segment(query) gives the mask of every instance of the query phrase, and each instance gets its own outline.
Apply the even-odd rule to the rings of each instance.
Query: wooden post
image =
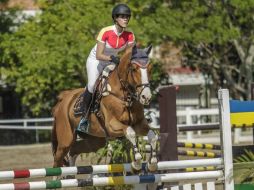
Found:
[[[160,126],[160,139],[159,137],[160,149],[158,155],[159,161],[171,161],[178,160],[177,143],[177,133],[176,106],[176,90],[175,86],[165,86],[159,89],[158,97],[160,116],[159,120]],[[157,189],[170,188],[170,186],[166,184],[162,183],[162,184],[149,184],[147,187],[148,190],[153,190]],[[176,185],[179,183],[174,183],[172,184]]]
[[[177,127],[176,106],[176,90],[175,86],[164,86],[166,87],[162,87],[159,91],[158,98],[160,114],[160,120],[159,118],[160,127],[160,148],[158,156],[159,157],[159,161],[171,161],[178,160],[177,142]],[[167,184],[160,184],[162,185],[158,187],[165,188],[169,188],[171,187]],[[178,183],[173,183],[174,185],[178,185]]]
[[[167,161],[178,160],[177,147],[177,127],[176,106],[176,91],[175,86],[168,86],[161,88],[159,91],[159,95],[158,99],[159,103],[160,117],[159,122],[160,120],[160,141],[159,160],[162,161]]]

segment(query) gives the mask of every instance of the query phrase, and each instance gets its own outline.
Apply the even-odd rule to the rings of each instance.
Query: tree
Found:
[[[153,1],[141,11],[141,15],[137,25],[142,26],[144,30],[139,33],[146,33],[145,37],[150,39],[155,43],[159,44],[166,41],[173,41],[177,45],[184,46],[183,50],[187,60],[186,65],[194,68],[199,68],[202,72],[212,76],[216,88],[223,87],[229,88],[232,96],[237,99],[241,97],[245,99],[250,97],[250,83],[253,82],[253,56],[254,52],[253,39],[253,18],[254,3],[252,0],[242,1],[238,0],[228,1],[207,1],[199,0],[185,1],[187,0],[178,1],[174,0],[170,1],[161,1]]]
[[[112,24],[111,13],[113,5],[121,1],[109,0],[104,0],[99,3],[95,0],[87,1],[79,0],[57,1],[49,1],[43,0],[43,13],[18,28],[14,34],[1,36],[3,41],[0,45],[2,50],[1,63],[5,65],[1,70],[9,84],[15,86],[16,91],[22,95],[22,102],[36,115],[48,112],[54,104],[56,95],[63,90],[85,86],[86,78],[84,71],[85,62],[90,50],[95,43],[95,37],[102,27]],[[229,1],[195,0],[170,1],[160,0],[126,1],[131,8],[133,13],[130,23],[130,28],[135,32],[136,40],[144,46],[151,43],[155,46],[165,42],[172,42],[183,47],[183,52],[187,60],[185,64],[193,69],[197,68],[213,78],[215,88],[226,87],[230,89],[233,97],[240,97],[247,98],[250,93],[250,84],[253,80],[252,66],[253,62],[253,1],[249,0],[244,1],[236,0]],[[157,65],[153,76],[159,80],[162,72],[161,67]]]
[[[2,69],[2,73],[6,76],[6,81],[14,86],[16,91],[22,96],[22,102],[27,108],[28,114],[39,115],[48,114],[55,102],[57,94],[61,91],[85,86],[86,82],[86,78],[84,70],[86,59],[91,49],[95,44],[95,38],[101,28],[112,24],[111,11],[115,1],[104,0],[99,3],[95,0],[88,1],[78,0],[69,0],[67,1],[54,1],[47,3],[47,1],[43,1],[43,12],[39,15],[23,25],[12,35],[6,35],[3,42],[0,46],[3,50],[2,62],[6,66]],[[160,68],[156,67],[158,72],[160,72]]]
[[[6,4],[7,4],[9,0],[0,0],[0,84],[5,84],[4,77],[5,79],[5,75],[3,75],[3,68],[9,65],[2,61],[5,57],[6,56],[4,52],[5,52],[2,46],[1,45],[5,39],[6,35],[11,35],[21,24],[22,23],[17,21],[20,20],[25,20],[24,16],[22,15],[21,11],[18,10],[18,8],[12,8],[6,9]],[[0,85],[0,90],[7,90],[5,89],[5,85]],[[11,87],[10,85],[8,89],[9,90],[13,89],[12,85]]]
[[[94,44],[94,38],[100,26],[111,20],[106,15],[96,14],[97,9],[101,10],[101,13],[107,13],[109,8],[103,3],[98,4],[95,0],[87,2],[74,0],[59,2],[45,8],[43,13],[20,27],[13,35],[8,35],[2,44],[5,55],[3,62],[8,63],[8,67],[4,69],[3,73],[7,76],[8,82],[16,86],[16,91],[22,95],[22,101],[35,115],[49,110],[55,100],[56,95],[61,90],[79,87],[85,84],[85,77],[83,71],[84,64],[89,51]],[[95,19],[99,22],[94,22]]]

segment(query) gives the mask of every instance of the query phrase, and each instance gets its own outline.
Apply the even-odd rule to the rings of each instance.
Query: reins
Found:
[[[134,100],[138,101],[140,97],[140,95],[146,87],[150,87],[150,85],[149,83],[139,84],[134,86],[130,84],[129,80],[128,82],[129,75],[130,75],[133,82],[135,82],[134,76],[132,71],[132,67],[129,67],[127,71],[127,79],[125,80],[122,79],[119,73],[119,67],[117,66],[116,70],[118,78],[118,79],[121,85],[121,90],[122,88],[124,97],[120,97],[115,94],[116,93],[110,92],[109,93],[113,95],[119,99],[126,102],[130,106],[132,105],[133,101]],[[143,88],[139,91],[138,90],[139,88]]]

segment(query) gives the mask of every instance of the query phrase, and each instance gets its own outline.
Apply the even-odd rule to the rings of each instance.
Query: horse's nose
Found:
[[[151,99],[151,96],[147,96],[143,95],[141,97],[143,100],[144,104],[149,104]]]
[[[141,91],[143,92],[140,94],[140,103],[146,105],[150,103],[150,100],[152,96],[150,88],[145,88]]]

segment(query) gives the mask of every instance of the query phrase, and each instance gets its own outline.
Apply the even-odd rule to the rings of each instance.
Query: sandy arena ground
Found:
[[[0,170],[14,169],[39,168],[52,167],[53,165],[53,158],[51,150],[51,144],[46,144],[25,145],[11,146],[0,146]],[[77,165],[83,165],[96,164],[96,159],[93,159],[97,156],[94,154],[89,154],[89,158],[86,154],[82,154],[84,155],[77,158]]]

